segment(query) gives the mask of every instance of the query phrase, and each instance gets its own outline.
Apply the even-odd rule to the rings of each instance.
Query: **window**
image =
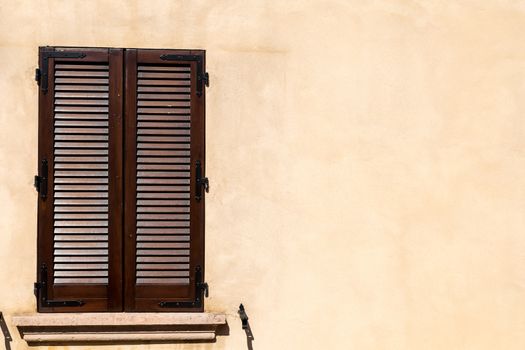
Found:
[[[39,312],[149,311],[203,311],[203,297],[207,289],[204,279],[204,191],[208,189],[205,173],[205,90],[207,75],[205,71],[205,52],[201,50],[174,50],[40,47],[40,68],[36,75],[39,82],[39,175],[34,179],[38,192],[38,281],[35,286]]]

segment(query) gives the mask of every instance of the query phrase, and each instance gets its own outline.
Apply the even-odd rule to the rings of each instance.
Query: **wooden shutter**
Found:
[[[125,64],[126,87],[125,108],[126,120],[125,197],[125,310],[130,311],[203,311],[204,271],[204,199],[201,192],[206,184],[202,179],[204,171],[204,88],[207,78],[204,72],[204,51],[162,50],[126,50]]]
[[[116,49],[63,49],[44,47],[40,49],[39,108],[39,175],[35,184],[40,191],[38,206],[38,282],[36,286],[39,312],[122,311],[122,236],[122,126],[121,128],[123,51]]]

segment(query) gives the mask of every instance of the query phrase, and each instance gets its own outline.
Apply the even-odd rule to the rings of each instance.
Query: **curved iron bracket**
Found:
[[[2,331],[4,337],[5,345],[6,350],[11,350],[10,343],[12,340],[9,330],[2,313],[0,311],[0,327]]]
[[[254,338],[249,322],[248,323],[249,318],[246,313],[245,309],[242,303],[241,303],[239,307],[238,313],[240,317],[242,324],[242,329],[245,331],[247,339],[247,346],[249,350],[253,349],[252,343],[255,338]]]

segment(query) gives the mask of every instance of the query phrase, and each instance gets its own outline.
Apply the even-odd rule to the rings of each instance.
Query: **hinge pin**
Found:
[[[209,75],[206,71],[205,73],[203,73],[200,77],[201,80],[206,87],[209,87]]]
[[[39,86],[41,82],[41,72],[39,68],[36,68],[35,71],[35,81],[36,81]]]

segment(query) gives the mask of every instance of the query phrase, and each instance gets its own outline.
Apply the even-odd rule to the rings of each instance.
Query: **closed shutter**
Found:
[[[39,130],[39,177],[36,184],[39,190],[38,243],[38,310],[42,312],[54,311],[69,312],[122,310],[122,304],[122,240],[121,236],[122,230],[122,129],[121,124],[123,51],[115,49],[59,49],[45,47],[40,49]]]
[[[125,307],[127,311],[203,311],[202,299],[204,288],[204,199],[201,193],[207,183],[203,180],[204,168],[204,85],[206,78],[204,71],[204,51],[163,50],[126,50],[126,85],[125,112],[126,116],[125,205]]]
[[[39,175],[34,181],[39,191],[38,214],[38,277],[36,287],[39,312],[129,311],[203,311],[203,296],[208,289],[204,279],[204,192],[207,187],[204,158],[204,87],[207,83],[207,76],[204,72],[204,51],[64,48],[40,48],[39,106]]]

